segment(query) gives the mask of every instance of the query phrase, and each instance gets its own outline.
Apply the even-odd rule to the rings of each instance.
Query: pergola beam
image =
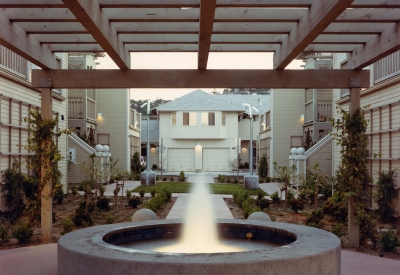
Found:
[[[288,38],[284,40],[279,50],[274,54],[274,69],[283,69],[293,60],[333,21],[354,1],[352,0],[322,0],[315,2],[311,6],[306,16],[292,29]]]
[[[126,0],[99,0],[100,7],[103,8],[182,8],[180,7],[189,8],[199,8],[199,0],[173,0],[165,1],[161,0],[157,1],[139,0],[134,1]],[[255,1],[243,0],[219,0],[216,7],[237,7],[268,8],[279,7],[292,8],[309,7],[316,0],[268,0],[253,2]],[[33,3],[25,0],[0,0],[0,8],[54,8],[65,7],[61,0],[37,0]],[[377,1],[365,0],[356,0],[349,6],[352,8],[399,8],[400,4],[398,0],[381,0]]]
[[[198,41],[198,69],[203,70],[207,68],[208,59],[212,32],[216,5],[216,0],[201,0],[200,9],[200,21]]]
[[[27,35],[25,31],[15,24],[10,22],[8,18],[1,14],[0,15],[0,44],[4,46],[18,54],[29,61],[43,69],[57,69],[61,67],[55,56],[49,49],[41,45],[34,37]]]
[[[99,3],[95,0],[63,0],[64,3],[75,16],[103,49],[105,50],[110,57],[120,69],[126,70],[130,68],[130,54],[119,39],[116,31],[110,24],[104,13],[100,8]]]
[[[39,70],[32,70],[32,86],[36,88],[41,88],[43,84],[42,78],[51,79],[53,88],[139,88],[210,88],[233,87],[243,88],[247,87],[262,88],[324,88],[328,89],[335,88],[348,88],[350,85],[350,78],[361,78],[361,87],[367,88],[370,84],[369,80],[370,76],[368,70],[342,70],[53,70],[49,71]]]
[[[357,47],[352,53],[350,59],[350,66],[355,69],[361,69],[372,64],[382,58],[396,51],[400,50],[400,22],[382,32],[382,34],[373,38],[368,41],[365,45]]]

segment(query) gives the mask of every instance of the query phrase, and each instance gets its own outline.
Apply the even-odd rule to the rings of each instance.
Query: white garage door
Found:
[[[229,171],[229,149],[203,149],[203,171]]]
[[[195,169],[195,150],[193,149],[168,149],[168,161],[167,165],[169,171],[194,171]]]

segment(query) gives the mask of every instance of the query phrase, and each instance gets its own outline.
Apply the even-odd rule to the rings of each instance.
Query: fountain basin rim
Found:
[[[221,225],[225,225],[234,224],[243,226],[254,227],[264,227],[267,229],[274,229],[290,233],[295,235],[297,239],[292,243],[274,248],[270,248],[263,250],[258,250],[239,252],[215,253],[167,253],[130,249],[107,243],[103,239],[105,236],[122,231],[127,231],[128,228],[151,228],[163,225],[168,225],[175,226],[183,223],[183,220],[156,220],[132,223],[125,223],[97,226],[74,231],[61,237],[58,243],[58,250],[72,251],[79,254],[84,257],[94,255],[99,258],[120,260],[122,261],[156,263],[182,263],[182,261],[188,264],[198,263],[217,264],[228,261],[232,263],[268,261],[279,260],[287,260],[305,258],[335,250],[340,249],[340,241],[336,236],[329,232],[314,228],[298,225],[274,222],[225,219],[215,221]]]

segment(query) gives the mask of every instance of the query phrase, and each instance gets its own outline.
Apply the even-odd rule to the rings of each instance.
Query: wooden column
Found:
[[[355,247],[353,248],[359,247],[359,241],[360,235],[359,228],[359,224],[355,224],[354,219],[355,221],[355,212],[351,202],[355,201],[353,197],[350,197],[348,201],[348,246],[351,247]],[[359,88],[351,88],[350,93],[350,102],[349,111],[351,115],[354,115],[359,107],[360,109],[360,95],[361,89]]]
[[[52,181],[50,178],[43,186],[41,193],[41,219],[42,243],[50,243],[52,239],[52,198],[51,194],[52,190]],[[43,119],[48,119],[52,118],[52,105],[51,88],[41,88],[41,115]],[[48,148],[51,144],[52,140],[46,140],[42,145],[43,147]],[[41,174],[41,183],[45,181],[43,167],[42,169]],[[47,162],[51,160],[46,159],[42,159],[42,168],[43,162]]]

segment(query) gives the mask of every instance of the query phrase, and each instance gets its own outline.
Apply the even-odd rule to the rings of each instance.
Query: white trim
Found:
[[[89,154],[97,153],[96,152],[96,150],[89,145],[80,138],[74,133],[72,133],[68,135],[68,138],[77,145],[83,150]]]

